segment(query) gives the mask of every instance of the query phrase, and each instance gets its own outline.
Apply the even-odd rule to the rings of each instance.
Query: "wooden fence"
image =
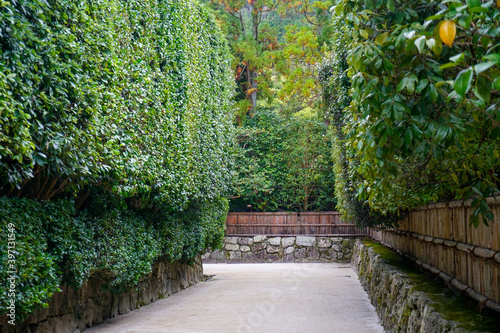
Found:
[[[315,212],[295,213],[287,212],[265,213],[257,213],[229,212],[226,222],[226,236],[247,236],[260,235],[277,236],[298,235],[321,236],[336,236],[340,237],[345,236],[364,236],[368,235],[368,229],[355,228],[354,224],[347,224],[341,221],[339,212]]]
[[[469,218],[471,211],[470,205],[459,202],[453,202],[446,204],[436,204],[413,211],[398,229],[377,231],[370,231],[372,237],[398,250],[414,259],[422,266],[437,274],[485,305],[500,312],[500,196],[496,199],[492,198],[488,201],[495,217],[495,221],[486,226],[482,224],[477,228],[471,225]]]

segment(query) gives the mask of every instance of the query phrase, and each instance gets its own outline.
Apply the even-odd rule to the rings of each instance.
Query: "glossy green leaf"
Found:
[[[480,63],[474,66],[474,69],[476,73],[476,75],[478,75],[483,72],[494,66],[497,63],[491,62],[487,62],[485,63]]]
[[[473,72],[471,68],[466,69],[460,72],[455,80],[454,86],[454,90],[462,97],[465,97],[465,95],[471,87],[472,80],[473,76]]]
[[[475,87],[475,91],[478,96],[479,97],[487,103],[490,101],[490,97],[492,88],[492,83],[490,79],[484,75],[479,75],[477,78]]]
[[[423,53],[422,52],[424,48],[426,39],[425,36],[420,36],[422,37],[417,38],[414,43],[419,51],[419,53]]]

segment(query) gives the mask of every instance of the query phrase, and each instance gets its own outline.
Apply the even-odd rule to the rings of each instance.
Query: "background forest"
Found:
[[[249,204],[252,210],[267,211],[287,210],[287,211],[335,210],[333,162],[331,155],[331,141],[328,132],[328,119],[324,118],[322,91],[319,79],[319,67],[331,47],[333,21],[329,10],[332,5],[331,1],[208,1],[215,12],[220,25],[226,34],[233,57],[232,65],[237,86],[234,110],[234,122],[236,126],[235,178],[230,194],[230,209],[237,211],[245,210]]]

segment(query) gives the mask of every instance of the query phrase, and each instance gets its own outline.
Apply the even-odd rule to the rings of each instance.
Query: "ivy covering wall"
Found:
[[[216,247],[221,241],[228,205],[222,195],[230,182],[232,162],[229,151],[233,141],[232,127],[228,112],[234,89],[229,65],[231,61],[225,40],[211,12],[195,1],[179,0],[88,0],[14,0],[0,2],[0,262],[6,265],[8,233],[15,233],[18,290],[16,302],[19,314],[26,314],[45,303],[63,282],[77,287],[90,276],[101,273],[113,289],[133,284],[151,269],[153,263],[160,255],[175,260],[190,261],[207,246]],[[0,312],[5,313],[7,293],[6,267],[2,267],[0,274]]]

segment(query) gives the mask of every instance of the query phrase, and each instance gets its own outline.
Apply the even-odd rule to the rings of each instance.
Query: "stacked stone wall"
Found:
[[[457,322],[446,320],[432,306],[433,302],[424,292],[415,290],[413,283],[406,275],[393,266],[389,265],[369,247],[358,241],[355,245],[352,261],[352,266],[358,275],[360,281],[367,292],[384,328],[387,333],[406,332],[448,332],[463,333],[468,331],[459,327]]]
[[[155,264],[151,273],[140,281],[137,286],[130,288],[122,293],[114,294],[104,288],[104,282],[96,278],[89,279],[80,289],[76,290],[67,286],[61,286],[62,292],[56,293],[49,302],[47,308],[38,310],[25,321],[14,326],[7,323],[7,316],[0,317],[0,332],[5,333],[17,332],[38,333],[61,332],[78,333],[88,328],[104,322],[104,320],[118,315],[127,313],[135,309],[178,292],[191,286],[203,279],[203,271],[200,257],[198,257],[194,265],[191,265],[161,261]]]
[[[225,237],[222,250],[208,251],[202,258],[205,263],[260,263],[283,262],[289,263],[298,262],[349,262],[351,258],[354,244],[354,238],[327,237],[295,236],[285,237],[269,237],[265,235],[258,235],[250,237]]]

